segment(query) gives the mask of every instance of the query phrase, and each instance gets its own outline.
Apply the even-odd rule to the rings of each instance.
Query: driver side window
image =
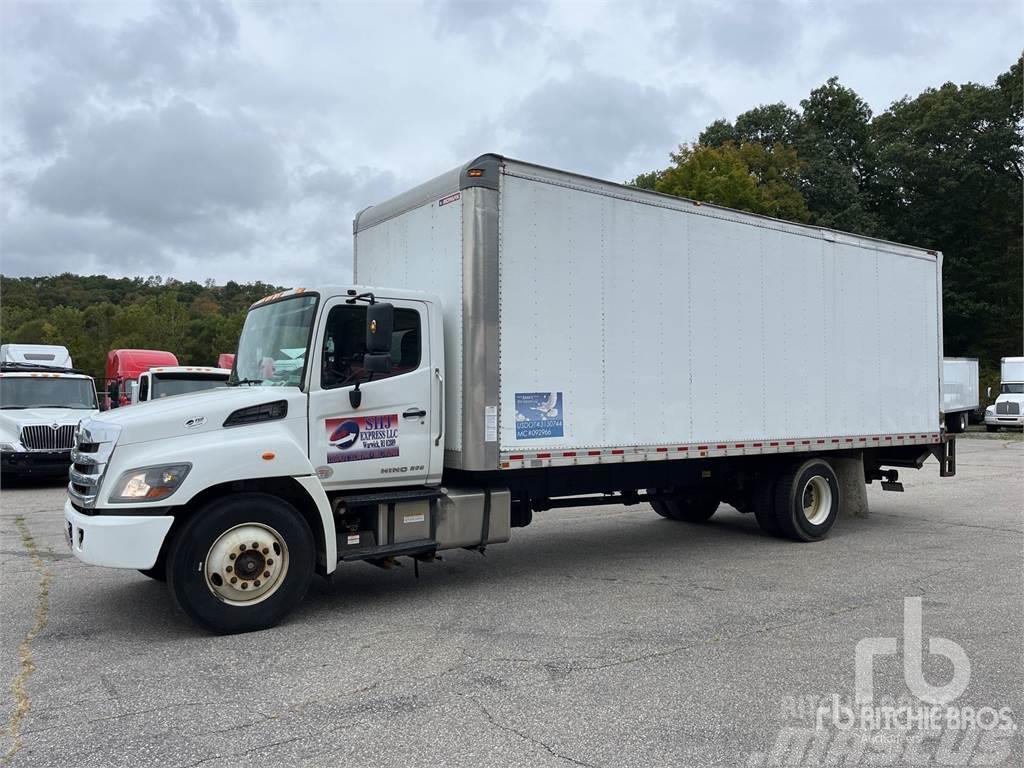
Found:
[[[369,379],[363,368],[363,358],[366,352],[366,307],[357,305],[341,305],[333,307],[328,316],[322,352],[321,387],[325,389],[353,384],[357,381],[364,383]],[[394,312],[394,323],[391,348],[391,371],[386,374],[374,374],[373,380],[379,380],[416,370],[419,366],[421,355],[420,313],[413,309],[396,308]]]

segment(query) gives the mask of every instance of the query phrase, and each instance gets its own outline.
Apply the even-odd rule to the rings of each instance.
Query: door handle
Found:
[[[403,417],[407,419],[418,418],[422,418],[426,416],[426,411],[422,409],[414,409],[416,408],[407,410],[403,413]]]

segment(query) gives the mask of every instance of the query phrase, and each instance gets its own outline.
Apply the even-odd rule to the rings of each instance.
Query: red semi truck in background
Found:
[[[173,353],[159,350],[131,349],[116,349],[108,352],[105,375],[106,385],[105,410],[131,404],[133,390],[137,386],[140,375],[157,366],[178,366],[178,359]]]

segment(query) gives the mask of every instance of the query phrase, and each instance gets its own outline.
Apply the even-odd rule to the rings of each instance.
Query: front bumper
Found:
[[[154,566],[168,532],[173,523],[173,517],[169,515],[151,516],[102,514],[98,515],[85,515],[78,512],[68,499],[64,507],[64,528],[65,538],[74,556],[85,563],[110,567],[134,569],[148,569]]]
[[[1018,415],[1008,415],[986,414],[984,419],[984,423],[989,426],[1024,427],[1024,414]]]
[[[42,475],[53,476],[66,475],[71,463],[70,450],[62,451],[16,451],[0,453],[0,471],[14,475]]]

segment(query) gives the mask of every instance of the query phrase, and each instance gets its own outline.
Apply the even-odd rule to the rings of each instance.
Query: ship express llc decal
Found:
[[[352,417],[329,419],[325,420],[325,429],[328,443],[327,458],[328,464],[399,456],[399,431],[397,414],[385,414],[360,417]]]

